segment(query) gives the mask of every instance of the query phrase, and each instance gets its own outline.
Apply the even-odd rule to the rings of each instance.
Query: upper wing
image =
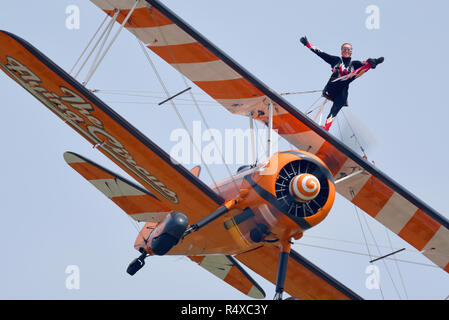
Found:
[[[100,151],[133,177],[146,188],[154,193],[167,208],[185,213],[191,222],[195,222],[217,208],[223,203],[223,199],[211,189],[181,165],[172,162],[170,156],[89,91],[30,44],[18,37],[0,30],[0,68],[70,126],[95,146]]]
[[[266,124],[268,120],[268,102],[272,101],[274,108],[273,127],[283,137],[298,148],[315,154],[323,160],[331,171],[335,179],[347,176],[356,172],[362,172],[337,185],[337,191],[367,213],[376,219],[416,248],[440,267],[449,272],[449,221],[379,170],[363,159],[349,148],[323,130],[319,126],[216,47],[157,0],[141,0],[135,12],[125,27],[138,37],[150,49],[192,81],[231,112],[247,116],[252,112],[254,117]],[[135,2],[131,0],[91,0],[111,16],[115,7],[121,9],[118,22],[122,21]]]
[[[309,261],[293,250],[291,250],[288,262],[285,284],[285,291],[295,297],[306,300],[349,300],[347,299],[360,300],[362,298],[313,264]],[[244,253],[235,256],[235,258],[266,279],[276,285],[277,270],[279,254],[279,249],[272,247],[259,247],[261,248]]]

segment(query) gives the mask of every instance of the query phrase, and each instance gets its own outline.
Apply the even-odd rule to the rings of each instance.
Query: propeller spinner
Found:
[[[295,176],[289,183],[289,191],[296,201],[303,202],[307,202],[312,200],[319,194],[320,190],[320,183],[317,177],[311,174],[307,173],[303,173]]]

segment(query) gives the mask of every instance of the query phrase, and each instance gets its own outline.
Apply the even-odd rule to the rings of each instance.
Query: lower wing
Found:
[[[292,296],[305,300],[361,300],[362,298],[313,264],[309,261],[293,250],[291,250],[288,262],[285,286],[285,291]],[[276,280],[279,255],[279,249],[274,247],[264,247],[266,246],[244,253],[235,256],[235,258],[266,279],[276,285]]]
[[[165,207],[185,213],[191,222],[196,222],[217,208],[223,203],[223,199],[183,166],[172,161],[170,156],[87,89],[26,41],[8,32],[0,31],[0,67],[3,71],[99,150],[134,178],[144,187],[156,196]]]

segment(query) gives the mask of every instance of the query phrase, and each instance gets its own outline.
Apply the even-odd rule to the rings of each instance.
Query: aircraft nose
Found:
[[[295,176],[290,182],[289,187],[289,191],[296,201],[303,202],[307,202],[312,200],[319,194],[320,190],[320,183],[317,177],[311,174],[306,173],[300,174]]]

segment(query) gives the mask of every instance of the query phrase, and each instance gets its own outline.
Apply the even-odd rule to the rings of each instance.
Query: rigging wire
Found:
[[[194,141],[192,136],[185,122],[180,113],[173,100],[170,100],[170,104],[177,115],[182,125],[188,134],[190,140],[196,151],[199,155],[204,166],[215,186],[217,184],[208,166],[204,161],[203,157],[198,147]],[[163,89],[168,97],[170,97],[170,95],[165,84],[162,79],[153,62],[142,42],[138,39],[136,35],[134,34],[144,54],[152,68]],[[219,189],[217,189],[221,197],[222,195]]]
[[[329,250],[339,252],[357,255],[365,256],[369,256],[370,258],[374,258],[374,259],[379,257],[381,256],[370,256],[366,253],[361,252],[342,249],[324,246],[313,244],[299,242],[295,242],[295,245],[299,245],[317,248]],[[435,268],[440,268],[434,264],[430,264],[413,261],[401,259],[396,259],[398,262],[418,265]],[[386,260],[391,260],[392,258],[387,257]]]
[[[157,98],[165,98],[165,92],[161,91],[141,90],[133,90],[125,89],[127,90],[121,89],[104,89],[94,88],[96,89],[91,89],[91,92],[98,92],[112,94],[121,94],[125,95],[132,94],[142,94],[145,98],[145,94],[158,94]],[[191,92],[195,95],[208,97],[208,95],[204,92]],[[170,92],[170,94],[174,94],[176,92]],[[214,101],[216,100],[212,100],[210,101]]]
[[[106,100],[105,102],[109,103],[110,104],[126,104],[145,105],[159,105],[159,102],[149,102],[131,101],[122,101]],[[177,106],[195,106],[195,104],[191,103],[177,103]],[[213,103],[207,104],[209,103],[204,103],[202,104],[206,106],[208,105],[212,106],[216,106],[217,105]]]
[[[347,118],[343,110],[341,110],[341,112],[343,115],[349,127],[352,132],[352,136],[350,137],[354,137],[356,143],[362,152],[364,158],[367,159],[369,159],[368,158],[364,149],[360,143],[358,138],[355,132]]]
[[[108,17],[108,15],[106,15],[103,21],[98,28],[94,34],[91,38],[87,45],[82,52],[71,69],[69,73],[71,75],[75,68],[77,66],[81,59],[84,55],[91,44],[96,36],[103,26],[106,21]]]
[[[137,97],[150,98],[159,99],[166,98],[165,96],[161,95],[150,95],[134,93],[128,93],[130,94],[114,92],[109,92],[106,90],[93,89],[95,90],[90,90],[93,92],[100,93],[108,95],[117,95],[122,96]],[[212,100],[206,101],[208,100],[196,100],[199,102],[220,105],[218,102]],[[176,100],[185,101],[192,101],[189,99],[176,97]],[[128,103],[132,103],[134,102],[130,102]]]
[[[396,256],[394,254],[393,256],[393,260],[395,263],[400,279],[401,284],[403,288],[406,299],[407,300],[408,300],[408,296],[404,281],[400,270],[399,265],[397,262]],[[384,229],[390,246],[390,250],[394,251],[391,240],[388,230],[385,226]]]
[[[211,137],[214,142],[216,150],[219,152],[221,158],[237,192],[239,192],[240,188],[236,182],[232,173],[224,158],[223,151],[219,147],[214,135],[211,135]],[[172,51],[172,49],[168,46],[171,57],[174,62],[172,65],[178,70],[184,83],[186,87],[189,87],[186,78],[183,73],[182,73],[176,58]],[[201,118],[203,122],[206,126],[208,131],[210,132],[210,128],[194,96],[190,90],[190,95]],[[164,42],[165,43],[169,43],[165,37],[165,33],[159,30]],[[160,23],[156,23],[153,15],[151,15],[154,25],[156,25],[158,29],[160,29]],[[214,184],[219,192],[220,194],[219,188],[214,181]],[[202,163],[203,162],[207,169],[207,164],[205,164],[201,154]],[[141,47],[144,48],[142,44],[141,43]],[[193,143],[193,138],[192,141]]]
[[[88,80],[93,74],[96,68],[96,65],[102,53],[104,47],[107,41],[114,26],[114,24],[112,23],[108,26],[108,28],[95,57],[89,70],[87,74],[86,79],[83,83],[87,84]],[[114,20],[110,22],[116,22],[116,16],[114,16]],[[118,10],[117,13],[119,12]]]
[[[360,219],[358,211],[356,206],[354,204],[355,214],[357,219],[363,236],[365,243],[365,244],[370,260],[374,260],[373,259],[371,252],[369,248],[367,239],[363,228],[362,223]],[[382,288],[381,283],[379,283],[379,291],[383,300],[385,299]],[[352,188],[350,188],[350,193],[353,199],[355,198],[355,194]]]
[[[380,256],[382,256],[382,254],[374,236],[368,223],[367,219],[365,215],[362,215],[368,230],[373,240],[376,245],[376,248]],[[394,288],[399,297],[400,300],[401,298],[401,296],[392,277],[392,276],[387,264],[386,265],[385,259],[382,259],[385,269],[386,269]]]
[[[312,238],[331,241],[357,245],[365,246],[365,243],[355,241],[338,239],[334,238],[326,237],[311,235],[304,234],[303,237],[308,238]],[[393,251],[398,250],[403,248],[392,248],[391,246],[383,245],[377,245],[382,248],[390,249]],[[417,251],[412,251],[408,249],[405,249],[406,252],[421,255],[421,253]],[[374,246],[376,245],[372,243],[368,243],[369,246]]]
[[[88,55],[84,60],[84,61],[81,65],[78,71],[74,76],[74,78],[77,78],[83,69],[93,53],[94,53],[98,45],[101,41],[105,35],[113,26],[113,25],[115,22],[120,11],[118,10],[116,10],[114,15],[105,28]]]
[[[320,105],[319,105],[315,107],[314,107],[318,101],[322,98],[322,95],[320,95],[308,108],[307,110],[306,108],[305,114],[307,115],[311,113],[316,110],[316,109],[320,107]]]
[[[308,90],[310,91],[305,91],[289,92],[284,92],[278,94],[280,95],[291,95],[302,94],[306,94],[313,93],[322,92],[322,90]]]
[[[362,215],[363,218],[370,234],[374,242],[376,247],[380,257],[382,255],[379,248],[379,247],[375,238],[364,215]],[[395,282],[394,282],[390,271],[385,261],[383,259],[383,263],[395,290],[401,300],[401,296],[397,287],[396,286]],[[363,230],[358,211],[356,206],[354,204],[355,212],[356,210],[356,215],[359,221],[360,226],[362,230],[363,236],[365,240],[366,246],[369,252],[369,248],[367,240]],[[345,116],[345,119],[353,134],[357,143],[362,151],[365,158],[367,158],[366,154],[365,154],[364,150],[360,144],[356,135]],[[337,122],[340,134],[341,139],[343,142],[343,138],[339,120],[337,117]],[[351,188],[351,194],[354,199],[355,196],[353,190]],[[380,287],[383,300],[384,298],[383,293],[381,288]],[[370,258],[370,261],[374,259]],[[371,257],[371,252],[370,254]]]
[[[100,55],[101,49],[99,52],[97,57],[94,62],[94,63],[85,80],[83,83],[85,86],[88,83],[106,55],[123,29],[136,8],[140,0],[136,0],[130,11],[127,14],[125,18],[121,24],[118,30],[113,37],[105,50],[101,53],[101,57]],[[106,38],[105,41],[106,43]]]

